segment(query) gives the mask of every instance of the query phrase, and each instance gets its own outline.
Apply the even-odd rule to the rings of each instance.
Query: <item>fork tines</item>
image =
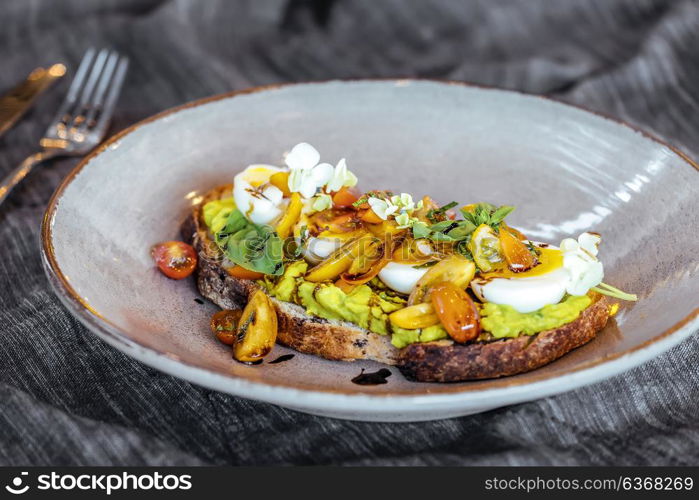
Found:
[[[98,52],[94,48],[90,48],[84,55],[70,87],[67,95],[46,135],[64,139],[70,134],[80,134],[101,133],[105,130],[112,113],[128,67],[128,59],[114,51],[103,49]]]

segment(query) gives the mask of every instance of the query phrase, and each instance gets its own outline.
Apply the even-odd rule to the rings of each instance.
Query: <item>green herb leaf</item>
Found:
[[[514,206],[509,206],[505,205],[498,208],[491,214],[490,219],[490,225],[493,226],[497,225],[504,220],[506,216],[510,214],[515,208]]]
[[[442,221],[444,217],[446,212],[452,208],[453,208],[459,204],[455,200],[437,209],[433,209],[428,211],[426,215],[428,219],[432,222],[437,222]]]
[[[483,224],[489,225],[494,228],[497,228],[500,223],[504,220],[506,216],[513,211],[515,207],[506,205],[497,207],[489,203],[478,203],[472,211],[468,211],[464,209],[461,210],[464,219],[469,221],[476,226]]]
[[[228,259],[246,269],[270,275],[280,275],[284,272],[283,257],[283,243],[275,231],[270,226],[254,224],[248,221],[240,211],[236,209],[231,212],[225,227],[215,235],[215,240]]]
[[[455,246],[455,250],[462,255],[472,261],[473,261],[473,257],[469,249],[468,250],[468,245],[470,238],[470,235],[469,238],[459,241]]]
[[[412,229],[413,235],[415,239],[429,238],[430,232],[429,226],[425,222],[418,221],[413,224]]]
[[[429,225],[423,222],[416,222],[412,227],[414,239],[427,238],[433,241],[451,242],[460,241],[469,237],[476,227],[472,222],[465,220],[452,221],[448,220]]]

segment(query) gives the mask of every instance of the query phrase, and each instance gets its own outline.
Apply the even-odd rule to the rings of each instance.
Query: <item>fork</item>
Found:
[[[40,142],[41,151],[29,156],[0,183],[0,206],[11,192],[32,170],[36,165],[53,158],[63,156],[81,156],[86,154],[99,144],[105,136],[128,66],[128,59],[114,51],[103,49],[98,52],[92,48],[85,53],[71,84],[67,95]]]

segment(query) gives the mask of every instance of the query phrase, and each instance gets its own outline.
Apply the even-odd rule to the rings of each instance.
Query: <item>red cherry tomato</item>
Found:
[[[523,242],[504,227],[500,227],[499,238],[501,249],[511,271],[516,272],[521,272],[529,270],[537,264],[536,259]]]
[[[235,265],[235,266],[225,269],[230,276],[242,279],[253,280],[262,279],[265,275],[262,273],[246,269],[239,265]]]
[[[338,191],[334,194],[332,198],[334,206],[341,207],[349,207],[353,205],[359,198],[358,194],[352,189],[347,187],[343,187]]]
[[[187,277],[193,273],[197,263],[197,255],[193,247],[183,242],[177,241],[167,241],[155,245],[152,250],[152,256],[157,266],[163,274],[172,279],[179,280]]]
[[[443,282],[431,288],[431,300],[436,313],[450,337],[456,342],[463,343],[476,338],[480,333],[479,313],[475,304],[465,291],[450,282]]]
[[[223,310],[219,311],[212,316],[210,323],[211,330],[222,343],[229,345],[233,345],[236,341],[236,337],[239,321],[242,315],[242,310]]]

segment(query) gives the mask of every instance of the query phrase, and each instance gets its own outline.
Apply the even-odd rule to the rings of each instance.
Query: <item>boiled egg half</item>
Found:
[[[390,261],[379,271],[378,276],[381,281],[390,288],[397,292],[409,295],[415,287],[417,283],[429,269],[428,267],[422,267],[418,266],[414,263],[410,264]]]
[[[509,305],[519,312],[526,313],[535,311],[549,304],[557,304],[563,297],[570,279],[568,271],[563,267],[563,256],[561,251],[556,247],[534,243],[540,248],[539,264],[527,272],[514,273],[508,269],[490,273],[486,273],[471,282],[471,288],[481,300],[498,304]]]
[[[234,178],[233,196],[237,207],[250,221],[256,224],[267,224],[281,215],[284,207],[283,193],[280,189],[268,183],[271,175],[285,170],[275,166],[260,164],[249,166]]]

